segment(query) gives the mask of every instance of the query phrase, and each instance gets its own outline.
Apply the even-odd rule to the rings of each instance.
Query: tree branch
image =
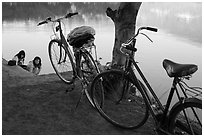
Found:
[[[117,10],[115,10],[113,11],[109,6],[106,11],[106,15],[109,17],[115,22],[116,18]]]

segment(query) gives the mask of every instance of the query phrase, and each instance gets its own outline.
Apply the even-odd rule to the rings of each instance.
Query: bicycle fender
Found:
[[[50,43],[54,41],[55,42],[59,42],[57,43],[61,44],[63,43],[58,39],[53,39],[48,43]]]
[[[200,103],[202,106],[202,100],[195,98],[186,98],[181,102],[183,103],[178,102],[175,104],[173,106],[169,113],[168,117],[169,119],[168,123],[170,123],[171,118],[172,118],[175,113],[176,110],[180,108],[181,105],[185,105],[184,106],[189,103],[195,103],[193,102],[198,103]]]

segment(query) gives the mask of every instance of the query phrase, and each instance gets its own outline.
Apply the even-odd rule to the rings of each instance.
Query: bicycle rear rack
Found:
[[[191,87],[187,85],[184,81],[180,81],[180,85],[184,90],[187,95],[191,97],[198,98],[202,98],[202,88],[198,87]]]

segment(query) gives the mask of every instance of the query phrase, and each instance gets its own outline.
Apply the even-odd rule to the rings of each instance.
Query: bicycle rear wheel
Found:
[[[61,42],[58,40],[51,40],[49,44],[48,51],[49,53],[49,57],[52,65],[56,73],[62,81],[68,84],[69,84],[73,83],[74,79],[74,73],[73,68],[74,64],[73,60],[70,55],[65,49]]]
[[[138,89],[138,85],[131,80],[131,78],[126,75],[124,75],[124,72],[115,70],[105,72],[101,73],[93,80],[91,88],[91,92],[94,103],[98,111],[106,120],[115,125],[124,128],[129,128],[127,129],[137,128],[141,126],[145,123],[148,118],[149,115],[146,103],[140,90],[141,88]]]
[[[93,81],[94,77],[99,73],[100,73],[99,69],[96,63],[90,53],[86,52],[83,52],[81,53],[82,59],[81,58],[81,63],[80,67],[81,65],[81,69],[83,77],[84,78],[86,78],[89,83]]]
[[[91,55],[87,52],[82,52],[81,54],[82,58],[81,59],[81,63],[80,63],[83,79],[85,79],[88,85],[90,85],[90,84],[93,80],[95,76],[99,73],[100,73],[100,72],[96,63]],[[91,97],[90,90],[85,90],[85,93],[87,98],[91,104],[93,107],[94,105]]]
[[[170,114],[170,120],[169,129],[170,133],[175,134],[187,134],[194,135],[192,134],[198,135],[202,135],[202,101],[198,99],[194,98],[191,98],[190,101],[187,102],[187,101],[182,104],[179,105],[173,109]]]

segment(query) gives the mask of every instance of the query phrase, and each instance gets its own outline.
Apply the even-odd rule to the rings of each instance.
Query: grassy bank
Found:
[[[89,103],[84,95],[77,109],[75,107],[78,101],[80,94],[81,88],[81,84],[77,81],[75,87],[71,92],[66,93],[67,89],[69,92],[72,86],[73,85],[66,85],[54,74],[42,75],[38,76],[24,75],[19,75],[20,68],[12,68],[13,75],[9,74],[10,71],[7,65],[2,63],[2,130],[2,134],[5,135],[114,135],[147,135],[156,134],[153,130],[153,122],[149,120],[144,126],[138,129],[134,130],[129,130],[118,128],[112,125],[105,120],[99,114]]]

